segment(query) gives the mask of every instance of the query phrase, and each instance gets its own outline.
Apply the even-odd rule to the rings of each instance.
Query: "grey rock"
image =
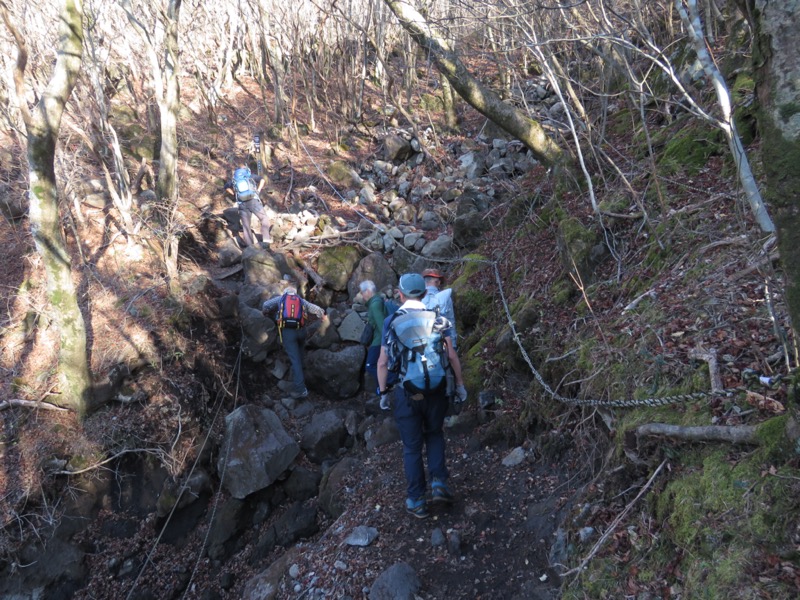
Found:
[[[354,311],[350,311],[345,317],[338,329],[339,336],[342,340],[347,341],[358,342],[365,327],[365,321]]]
[[[417,574],[410,564],[402,562],[391,566],[387,570],[380,574],[371,587],[368,596],[369,600],[414,600],[417,593],[421,588],[421,583]]]
[[[219,458],[218,469],[221,473],[224,467],[226,474],[224,485],[234,498],[242,499],[252,492],[265,488],[274,482],[291,464],[299,453],[300,449],[297,443],[287,433],[276,414],[272,411],[252,405],[246,405],[237,409],[226,417],[226,425],[225,438],[223,447],[230,447],[229,452]]]
[[[329,397],[336,398],[350,398],[358,392],[360,385],[360,379],[361,371],[366,354],[365,348],[360,345],[346,346],[338,351],[324,349],[314,350],[307,353],[306,358],[307,367],[306,372],[306,383],[309,388],[319,391]]]
[[[423,257],[432,259],[443,258],[448,258],[454,255],[453,240],[449,235],[440,235],[437,239],[427,243],[421,253]]]
[[[345,423],[346,412],[340,408],[313,415],[312,419],[302,430],[300,446],[311,461],[319,464],[326,460],[337,457],[342,449],[348,445],[352,446],[352,441]]]
[[[516,447],[502,460],[502,464],[507,467],[518,466],[526,460],[526,454],[525,450],[521,447]]]
[[[412,155],[413,151],[410,142],[397,135],[392,135],[387,136],[384,140],[384,159],[389,162],[406,160]]]
[[[351,546],[369,546],[377,538],[379,534],[377,529],[373,527],[363,526],[358,526],[351,532],[345,540],[345,543]]]

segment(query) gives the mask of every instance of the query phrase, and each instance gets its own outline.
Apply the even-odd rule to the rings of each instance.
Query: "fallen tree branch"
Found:
[[[4,410],[15,406],[58,411],[68,411],[68,409],[40,401],[34,401],[19,399],[11,399],[0,402],[0,410]]]
[[[656,299],[658,294],[652,289],[641,294],[623,308],[622,312],[623,314],[629,310],[633,310],[640,302],[646,298]]]
[[[292,253],[293,258],[308,276],[314,281],[315,285],[321,288],[327,283],[325,279],[314,270],[300,254],[296,249]]]
[[[99,468],[104,465],[117,459],[124,455],[134,453],[143,453],[152,454],[156,456],[163,457],[165,454],[161,449],[129,449],[127,450],[123,450],[99,462],[84,468],[75,470],[64,470],[54,471],[51,475],[75,475],[80,474]]]
[[[600,213],[604,216],[611,218],[619,219],[634,220],[638,220],[644,218],[644,213],[640,212],[625,214],[617,213],[601,210]]]
[[[743,235],[731,238],[728,238],[707,244],[698,250],[698,254],[701,255],[712,249],[724,246],[737,245],[741,246],[747,244],[747,236]]]
[[[772,252],[767,257],[760,260],[750,266],[743,269],[733,274],[726,278],[727,283],[733,282],[754,272],[758,271],[776,261],[780,258],[779,251]]]
[[[649,489],[660,472],[668,460],[664,459],[641,489],[637,495],[614,520],[590,551],[588,555],[583,559],[578,567],[569,570],[561,575],[563,577],[580,573],[599,550],[602,545],[612,533],[616,527],[625,517],[643,494]]]
[[[753,426],[703,426],[689,427],[658,423],[651,423],[638,426],[635,431],[636,437],[647,436],[664,436],[675,439],[687,441],[722,441],[734,444],[744,444],[759,445],[760,442],[756,435],[757,428]]]
[[[715,349],[706,350],[699,348],[691,350],[689,354],[690,358],[702,360],[706,361],[708,365],[711,385],[711,390],[714,392],[722,392],[723,387],[718,365],[716,353]]]

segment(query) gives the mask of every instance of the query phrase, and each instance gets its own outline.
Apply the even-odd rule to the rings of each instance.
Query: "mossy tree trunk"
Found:
[[[756,89],[759,101],[759,127],[762,138],[761,143],[766,180],[766,199],[773,209],[781,258],[787,281],[787,297],[796,343],[800,329],[800,85],[800,55],[797,51],[797,33],[800,29],[800,3],[796,0],[748,0],[749,14],[753,16]],[[792,409],[794,422],[800,422],[799,398],[794,398]]]
[[[60,333],[58,361],[59,395],[49,402],[75,410],[81,417],[86,413],[91,397],[92,385],[87,352],[87,340],[85,323],[79,306],[76,288],[72,276],[71,260],[61,228],[57,185],[55,171],[55,152],[61,120],[81,68],[84,41],[82,4],[80,0],[65,0],[59,19],[59,35],[57,59],[49,82],[39,102],[31,112],[20,106],[28,137],[29,201],[29,218],[33,240],[46,270],[48,300]],[[24,61],[18,61],[15,75],[20,100],[24,104],[24,94],[21,86],[25,65]],[[4,8],[4,19],[15,38],[21,55],[26,54],[24,41],[9,20]]]
[[[800,4],[795,0],[752,0],[752,13],[755,17],[755,46],[753,54],[756,67],[756,88],[759,100],[759,125],[762,135],[763,164],[766,176],[766,197],[774,210],[782,262],[787,275],[789,308],[795,332],[800,328],[800,88],[796,85],[800,76],[800,56],[797,52],[795,36],[800,27]]]
[[[448,80],[456,92],[469,104],[500,127],[523,142],[538,160],[547,165],[556,165],[564,163],[567,159],[565,153],[546,133],[541,125],[519,109],[502,101],[500,97],[475,78],[460,60],[457,53],[452,50],[446,40],[433,29],[419,12],[406,0],[384,0],[397,17],[403,27],[420,47],[428,51],[435,66]]]
[[[451,131],[458,131],[458,120],[456,108],[455,97],[452,86],[444,75],[441,75],[441,86],[444,114],[445,126]]]

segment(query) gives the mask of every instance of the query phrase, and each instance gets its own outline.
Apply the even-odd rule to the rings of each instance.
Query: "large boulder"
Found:
[[[350,311],[342,321],[338,328],[338,332],[341,339],[347,341],[359,342],[363,331],[366,325],[363,319],[354,311]]]
[[[382,254],[376,252],[368,255],[361,260],[354,270],[347,285],[347,289],[351,300],[353,300],[359,292],[359,284],[365,280],[372,280],[379,291],[389,286],[396,287],[398,280],[397,275]]]
[[[351,187],[359,186],[362,182],[361,177],[344,161],[337,160],[331,162],[326,169],[328,175],[334,183],[340,186]]]
[[[240,306],[239,311],[239,317],[241,325],[245,335],[249,337],[257,344],[263,346],[265,350],[270,351],[278,347],[278,334],[276,324],[272,319],[265,317],[260,310],[246,306]]]
[[[431,241],[426,244],[421,253],[423,257],[434,260],[439,259],[446,259],[455,256],[455,249],[453,245],[453,238],[448,235],[441,235],[436,239]]]
[[[312,462],[319,463],[338,457],[342,450],[353,446],[353,437],[349,433],[347,424],[348,416],[347,411],[339,408],[321,413],[315,414],[312,419],[303,429],[301,436],[300,446]]]
[[[251,493],[265,488],[274,483],[292,463],[300,451],[298,444],[291,438],[274,412],[254,405],[245,405],[237,409],[226,417],[226,430],[222,448],[229,448],[228,452],[222,452],[218,464],[219,473],[225,471],[224,486],[234,498],[242,499]]]
[[[329,349],[334,345],[341,341],[337,328],[330,319],[326,320],[315,319],[310,323],[306,325],[306,347],[310,349]]]
[[[366,349],[360,345],[352,345],[336,351],[321,349],[308,352],[306,356],[306,383],[308,387],[329,397],[344,399],[354,396],[359,390],[362,367],[366,356]]]
[[[242,254],[242,261],[245,273],[245,282],[250,285],[260,286],[265,288],[273,286],[282,280],[283,274],[275,256],[264,250],[254,247],[247,247]]]
[[[404,161],[413,155],[413,149],[410,140],[405,139],[399,135],[391,134],[384,139],[384,159],[389,162]]]
[[[343,291],[347,289],[348,282],[352,274],[354,269],[361,259],[361,253],[355,246],[338,246],[324,249],[320,254],[317,264],[317,270],[320,276],[324,278],[328,285],[333,289],[339,291]]]

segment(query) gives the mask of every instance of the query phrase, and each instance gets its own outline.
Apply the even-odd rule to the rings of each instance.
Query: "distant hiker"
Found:
[[[359,289],[362,297],[367,304],[367,324],[373,328],[373,336],[367,349],[367,354],[365,370],[370,375],[377,381],[377,361],[380,353],[381,339],[384,321],[388,315],[383,298],[377,292],[376,284],[370,280],[364,280],[359,285]]]
[[[384,321],[381,346],[377,369],[381,408],[388,409],[392,403],[391,391],[388,387],[390,370],[396,372],[399,380],[393,389],[393,414],[402,439],[404,468],[407,484],[406,511],[418,518],[429,517],[426,496],[426,480],[423,450],[424,445],[431,482],[431,501],[437,503],[451,504],[454,499],[447,485],[448,473],[445,460],[445,443],[443,427],[451,393],[459,406],[468,396],[463,381],[460,362],[452,344],[452,331],[450,322],[444,317],[426,309],[421,300],[425,294],[425,283],[421,274],[409,273],[400,277],[399,292],[402,303],[398,310]]]
[[[452,294],[452,289],[441,289],[444,282],[444,277],[438,269],[434,268],[424,269],[422,275],[425,281],[426,289],[426,294],[422,300],[423,304],[430,310],[436,311],[450,321],[452,329],[452,339],[454,349],[457,349],[457,343],[456,322]]]
[[[256,243],[251,228],[251,217],[254,216],[259,220],[262,238],[261,248],[267,249],[272,241],[270,233],[270,224],[269,219],[259,196],[266,182],[265,178],[252,174],[250,170],[245,164],[241,164],[238,168],[234,170],[231,179],[224,184],[225,192],[235,198],[238,205],[240,218],[242,225],[245,246],[251,246]]]
[[[284,349],[290,360],[292,372],[292,384],[289,391],[292,398],[303,398],[309,394],[304,381],[303,365],[305,338],[305,329],[306,317],[309,313],[323,320],[327,320],[327,316],[322,308],[301,298],[298,294],[296,286],[290,283],[281,295],[273,297],[262,304],[262,312],[268,316],[275,316],[278,326],[279,335]]]

